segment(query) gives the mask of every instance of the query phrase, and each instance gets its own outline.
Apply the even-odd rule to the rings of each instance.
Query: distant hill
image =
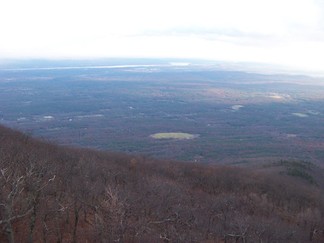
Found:
[[[110,153],[84,149],[63,147],[36,140],[23,134],[1,126],[0,131],[0,242],[324,242],[324,214],[323,191],[320,179],[322,175],[311,163],[294,161],[283,161],[258,168],[226,167],[158,160],[115,153]]]

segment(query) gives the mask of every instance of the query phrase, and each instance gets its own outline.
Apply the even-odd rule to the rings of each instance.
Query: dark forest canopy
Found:
[[[307,76],[255,73],[246,71],[245,66],[195,60],[159,59],[96,59],[92,60],[24,60],[0,65],[0,124],[31,134],[35,137],[42,137],[63,145],[69,145],[135,154],[143,154],[154,158],[229,164],[249,162],[274,162],[281,159],[309,160],[320,165],[324,158],[322,138],[317,135],[324,134],[324,101],[324,88],[322,79]],[[195,135],[195,139],[154,139],[151,135],[164,133],[183,133]]]

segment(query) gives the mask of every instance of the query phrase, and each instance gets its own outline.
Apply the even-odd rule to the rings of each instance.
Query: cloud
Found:
[[[0,2],[0,55],[4,57],[90,57],[112,56],[165,57],[192,57],[225,60],[240,61],[272,62],[282,64],[289,64],[305,68],[314,67],[321,68],[319,64],[324,62],[320,56],[324,56],[324,3],[319,0],[201,0],[188,1],[182,0],[134,0],[107,1],[103,0],[58,0],[54,1],[44,0],[11,0]]]

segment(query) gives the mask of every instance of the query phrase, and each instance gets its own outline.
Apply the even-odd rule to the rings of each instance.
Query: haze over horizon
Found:
[[[242,1],[236,0],[220,1],[214,0],[190,1],[176,0],[152,1],[144,0],[132,1],[128,0],[114,1],[92,0],[48,1],[32,0],[28,1],[16,0],[0,2],[0,58],[98,58],[121,57],[152,58],[194,58],[225,61],[251,62],[275,64],[308,71],[324,73],[322,65],[324,61],[324,3],[319,0],[287,0],[283,1],[275,0],[250,0]]]

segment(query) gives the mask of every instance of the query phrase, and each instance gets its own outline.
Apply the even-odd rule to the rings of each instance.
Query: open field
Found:
[[[196,137],[196,136],[191,134],[179,132],[174,132],[170,133],[156,133],[149,136],[155,139],[181,139],[179,140],[186,139],[192,139]]]
[[[322,80],[305,76],[267,75],[223,70],[216,66],[200,65],[174,66],[166,63],[140,66],[128,66],[118,62],[118,67],[80,68],[14,69],[0,70],[0,123],[23,131],[34,136],[66,145],[74,145],[113,151],[141,154],[162,158],[169,158],[190,161],[218,163],[238,163],[246,161],[259,161],[283,159],[299,159],[320,162],[324,160],[324,86]],[[153,139],[149,136],[163,131],[177,131],[200,136],[193,139]]]

